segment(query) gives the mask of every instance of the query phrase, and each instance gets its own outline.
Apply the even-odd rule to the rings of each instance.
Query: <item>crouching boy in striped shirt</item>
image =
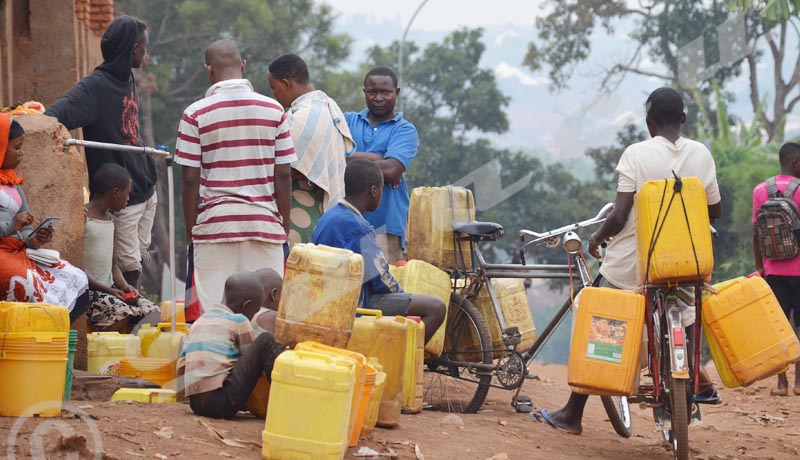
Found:
[[[180,398],[188,397],[192,411],[198,415],[214,418],[231,419],[243,408],[259,377],[263,374],[270,380],[274,362],[283,349],[268,331],[255,337],[250,321],[263,303],[264,293],[262,284],[254,274],[247,272],[237,272],[226,279],[222,303],[212,306],[192,325],[179,359],[178,366]]]

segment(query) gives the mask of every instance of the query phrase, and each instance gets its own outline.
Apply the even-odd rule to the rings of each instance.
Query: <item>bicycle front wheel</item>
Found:
[[[475,413],[479,410],[487,395],[492,377],[491,367],[493,362],[490,335],[484,318],[475,305],[466,298],[453,294],[451,298],[446,328],[444,348],[440,357],[426,361],[424,377],[424,402],[435,409],[448,412]]]
[[[618,397],[602,396],[601,400],[610,422],[618,435],[624,438],[630,438],[632,434],[632,422],[630,408],[628,398],[624,396]]]

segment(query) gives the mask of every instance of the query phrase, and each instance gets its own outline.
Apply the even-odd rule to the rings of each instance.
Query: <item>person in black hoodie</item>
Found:
[[[101,40],[101,49],[104,62],[46,110],[45,114],[56,117],[68,130],[83,128],[84,139],[91,141],[130,145],[143,145],[139,132],[138,113],[139,101],[132,69],[140,67],[147,52],[148,37],[146,24],[129,16],[119,16],[109,25]],[[132,189],[127,207],[115,215],[118,262],[124,277],[128,283],[138,289],[142,266],[141,261],[150,243],[150,237],[157,204],[155,190],[157,172],[154,159],[141,154],[118,152],[99,149],[86,148],[86,159],[88,167],[90,192],[93,188],[95,172],[104,164],[111,162],[119,164],[127,169],[132,178]]]

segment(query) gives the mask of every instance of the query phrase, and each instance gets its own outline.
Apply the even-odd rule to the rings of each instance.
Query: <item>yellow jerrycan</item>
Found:
[[[172,319],[171,301],[161,301],[160,308],[161,315],[160,322],[163,323],[171,323]],[[184,300],[180,299],[176,301],[176,323],[186,323],[185,314],[185,304]]]
[[[685,177],[680,180],[681,185],[676,189],[676,179],[657,180],[645,182],[634,198],[636,222],[637,252],[637,278],[640,285],[644,284],[646,275],[650,284],[654,284],[698,280],[710,281],[714,263],[706,193],[700,180],[695,177]]]
[[[70,328],[69,312],[66,307],[40,303],[3,302],[0,305],[0,333],[47,332],[68,332]]]
[[[61,414],[61,404],[64,392],[68,354],[68,332],[14,332],[0,335],[0,417],[26,417],[55,417]]]
[[[568,383],[576,392],[595,395],[624,396],[634,394],[644,325],[645,299],[641,294],[615,289],[602,287],[586,287],[582,291],[571,343],[568,365]]]
[[[791,325],[787,319],[767,282],[762,277],[740,278],[733,280],[717,289],[718,293],[708,297],[708,302],[703,304],[702,315],[709,332],[714,337],[732,372],[741,385],[746,386],[780,372],[789,365],[800,361],[800,343]]]
[[[176,403],[176,391],[168,389],[138,388],[121,388],[112,395],[112,401],[132,401],[144,403]]]
[[[538,336],[531,312],[523,279],[495,279],[491,280],[501,310],[507,327],[517,326],[521,336],[521,340],[516,349],[519,353],[524,353],[532,348]],[[475,302],[476,306],[481,312],[486,320],[492,342],[492,348],[496,350],[502,350],[506,348],[502,338],[502,334],[496,314],[489,295],[488,289],[484,288],[480,290]],[[502,353],[497,351],[494,357],[499,357]]]
[[[455,249],[452,222],[469,222],[475,220],[475,206],[472,192],[468,188],[449,186],[447,187],[418,187],[411,190],[406,235],[409,259],[423,260],[445,270],[464,267],[468,269],[472,266],[471,246],[466,241],[460,244],[460,251]]]
[[[415,294],[431,295],[439,298],[444,302],[445,306],[449,306],[452,288],[450,276],[441,269],[421,260],[411,260],[404,264],[398,261],[398,266],[390,266],[390,271],[400,284],[404,291]],[[425,353],[431,356],[440,356],[444,345],[447,315],[441,325],[425,346]]]
[[[376,371],[375,378],[374,389],[369,401],[362,426],[361,435],[365,437],[369,435],[376,425],[381,402],[385,386],[386,379],[386,375],[383,371],[383,367],[375,356],[368,358],[368,365]]]
[[[269,404],[262,439],[262,458],[267,460],[303,459],[342,460],[347,448],[349,419],[356,375],[356,365],[352,359],[333,356],[329,354],[298,350],[286,350],[276,359],[273,370]]]
[[[405,352],[407,345],[407,318],[398,316],[392,317],[383,317],[380,310],[358,309],[358,313],[365,315],[355,319],[353,333],[346,349],[356,351],[368,357],[376,357],[382,365],[387,378],[377,420],[377,425],[383,427],[393,427],[398,425],[403,401],[403,382],[405,371]]]
[[[340,348],[345,348],[351,332],[362,285],[363,271],[363,258],[359,255],[347,250],[312,244],[296,244],[292,248],[286,263],[286,269],[276,323],[276,341],[285,346],[293,347],[298,343],[305,341],[313,341]]]
[[[351,405],[350,418],[348,424],[348,439],[351,440],[355,435],[355,443],[348,443],[351,447],[358,444],[358,436],[364,419],[358,420],[359,407],[362,402],[367,371],[367,358],[363,355],[357,352],[349,350],[337,348],[311,341],[298,343],[295,348],[296,352],[301,350],[326,354],[337,357],[341,357],[351,359],[356,366],[356,374],[353,395]]]
[[[423,407],[423,377],[424,355],[425,326],[420,317],[408,316],[408,338],[406,350],[406,357],[403,390],[403,402],[402,413],[407,414],[417,414],[421,412]]]
[[[95,374],[112,375],[119,375],[119,368],[120,360],[124,358],[141,358],[141,339],[137,336],[129,334],[121,334],[117,332],[94,332],[87,335],[88,372]]]

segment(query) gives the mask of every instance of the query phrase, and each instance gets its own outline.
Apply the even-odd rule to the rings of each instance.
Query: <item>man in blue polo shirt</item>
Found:
[[[366,74],[363,88],[367,108],[360,112],[347,112],[345,117],[358,151],[351,155],[347,160],[362,159],[376,163],[381,169],[384,179],[383,199],[378,209],[365,215],[366,220],[376,228],[376,238],[390,264],[404,259],[405,234],[409,204],[409,193],[403,175],[417,154],[419,139],[416,127],[393,110],[400,90],[397,86],[397,78],[395,73],[387,67],[375,67]]]

